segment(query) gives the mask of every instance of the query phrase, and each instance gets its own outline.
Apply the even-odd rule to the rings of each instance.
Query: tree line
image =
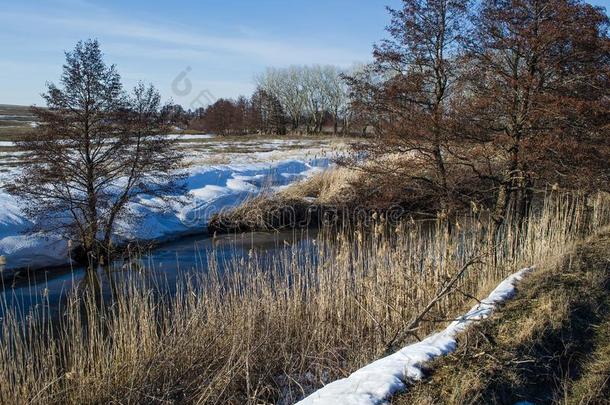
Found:
[[[263,90],[258,89],[249,99],[241,95],[237,100],[227,99],[220,99],[206,108],[201,108],[194,112],[193,117],[188,128],[220,135],[229,135],[268,134],[282,135],[287,133],[285,113],[282,106],[277,99]]]
[[[325,128],[331,128],[334,134],[349,132],[352,121],[349,105],[349,90],[343,76],[346,72],[335,66],[311,65],[313,66],[293,66],[286,68],[269,68],[256,78],[257,89],[250,98],[240,97],[236,100],[221,99],[206,108],[195,111],[195,118],[191,123],[191,128],[226,135],[237,135],[253,133],[276,134],[284,134],[288,132],[313,133],[321,133]]]
[[[413,199],[420,197],[429,210],[449,214],[463,207],[487,207],[499,227],[510,213],[523,215],[530,207],[533,193],[548,187],[565,187],[584,190],[607,190],[610,183],[609,101],[610,43],[608,36],[608,17],[602,9],[578,0],[485,0],[478,2],[459,0],[403,0],[401,9],[390,9],[389,38],[374,46],[374,62],[346,79],[350,90],[351,108],[366,117],[375,132],[373,139],[358,146],[354,157],[343,162],[369,172],[373,180],[387,185],[386,190],[407,194]],[[369,157],[363,164],[362,156]]]

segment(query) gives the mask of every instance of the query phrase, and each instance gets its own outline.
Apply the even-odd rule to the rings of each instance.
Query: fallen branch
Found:
[[[436,304],[439,300],[453,292],[453,287],[468,269],[471,266],[477,263],[482,263],[479,256],[467,261],[439,291],[420,313],[418,313],[404,329],[398,331],[390,341],[386,345],[386,353],[393,353],[396,349],[396,343],[404,340],[409,335],[413,335],[419,324],[424,319],[426,315]]]

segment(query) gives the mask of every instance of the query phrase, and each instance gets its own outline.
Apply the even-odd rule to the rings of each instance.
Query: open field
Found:
[[[346,150],[348,145],[354,139],[329,135],[308,136],[304,135],[271,136],[267,135],[221,136],[215,136],[192,131],[181,131],[175,134],[167,135],[177,139],[180,148],[185,149],[187,165],[194,166],[216,164],[266,162],[270,162],[306,156],[313,158],[331,157],[337,153]],[[14,141],[19,140],[24,135],[31,133],[35,124],[34,118],[29,111],[29,107],[21,106],[0,105],[0,172],[8,170],[10,166],[20,162],[22,154],[15,146]]]
[[[30,111],[30,106],[21,106],[0,104],[0,141],[9,141],[18,139],[22,136],[31,133],[32,129],[36,124],[35,118]]]
[[[248,259],[229,260],[229,268],[221,273],[213,257],[208,264],[208,272],[187,275],[178,285],[176,296],[156,295],[153,281],[147,280],[145,267],[126,279],[118,278],[113,300],[100,305],[93,279],[74,292],[61,311],[61,322],[54,327],[48,325],[43,295],[24,328],[16,308],[9,308],[2,325],[0,359],[0,379],[11,383],[0,385],[0,402],[63,403],[147,402],[216,403],[292,403],[318,388],[401,346],[434,331],[492,290],[505,276],[524,266],[550,266],[571,251],[575,242],[610,223],[610,213],[607,199],[552,195],[523,222],[524,228],[509,220],[494,240],[489,222],[477,216],[460,221],[460,225],[451,235],[443,221],[429,225],[413,222],[390,225],[382,216],[365,228],[350,228],[338,234],[324,233],[307,247],[287,246],[271,263],[252,251]],[[422,312],[431,302],[435,302],[413,331],[402,329]],[[458,280],[452,292],[434,300],[450,279]]]
[[[177,138],[178,147],[185,151],[185,164],[192,167],[206,165],[261,163],[271,163],[289,159],[311,159],[332,158],[347,149],[353,138],[340,138],[331,136],[299,137],[276,137],[259,135],[228,137],[222,137],[200,134],[179,134],[167,135]],[[17,149],[13,142],[18,136],[8,140],[0,140],[0,172],[9,170],[13,166],[25,162],[23,153]]]
[[[194,165],[207,164],[266,162],[272,162],[299,157],[304,157],[308,159],[315,159],[332,158],[346,150],[352,138],[339,138],[330,136],[302,137],[274,137],[257,135],[238,137],[215,137],[190,140],[186,134],[180,142],[180,146],[186,150],[188,164]]]

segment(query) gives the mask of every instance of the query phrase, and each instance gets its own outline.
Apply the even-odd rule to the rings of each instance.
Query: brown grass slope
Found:
[[[431,364],[427,371],[429,378],[412,386],[407,393],[394,398],[392,404],[514,404],[520,400],[538,404],[554,403],[565,404],[609,404],[610,398],[610,231],[606,230],[579,245],[559,263],[541,268],[520,285],[517,297],[495,313],[490,319],[472,328],[460,338],[456,352]]]

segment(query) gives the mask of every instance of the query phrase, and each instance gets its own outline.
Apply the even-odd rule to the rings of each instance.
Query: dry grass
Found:
[[[300,228],[320,225],[331,216],[335,220],[346,214],[357,204],[358,198],[357,191],[351,183],[359,177],[355,171],[344,168],[334,168],[319,172],[301,181],[291,184],[279,191],[267,190],[246,200],[237,207],[216,214],[211,220],[210,229],[217,232],[250,231],[271,231],[289,228]]]
[[[310,177],[300,182],[290,185],[279,193],[280,197],[288,199],[313,199],[317,204],[330,205],[348,204],[356,201],[355,190],[352,184],[359,178],[358,173],[351,169],[340,167],[325,170]]]
[[[275,231],[287,228],[299,228],[301,222],[305,224],[308,220],[310,204],[305,200],[282,195],[271,191],[264,191],[259,194],[246,199],[236,207],[213,215],[208,225],[208,231],[214,233],[225,233],[259,231]]]
[[[610,315],[600,325],[596,325],[596,339],[594,343],[596,349],[589,355],[589,359],[585,365],[582,374],[576,381],[566,380],[563,385],[564,397],[559,402],[565,404],[583,405],[585,404],[610,403]]]
[[[490,319],[472,328],[460,338],[456,352],[433,363],[428,369],[429,379],[411,386],[406,393],[392,400],[394,404],[500,404],[527,401],[533,403],[594,404],[610,403],[610,230],[607,229],[583,242],[559,260],[552,260],[544,263],[520,285],[520,293]]]
[[[83,403],[291,403],[335,378],[342,377],[384,353],[392,340],[471,257],[482,257],[459,280],[456,292],[440,299],[416,332],[422,337],[473,304],[472,296],[485,296],[498,281],[522,266],[547,262],[566,253],[576,240],[608,223],[610,217],[606,200],[586,201],[579,197],[562,196],[550,199],[527,220],[527,230],[509,222],[495,242],[491,237],[490,224],[480,217],[465,219],[450,235],[443,221],[425,224],[412,222],[390,225],[382,216],[366,226],[351,228],[337,234],[324,232],[309,246],[287,246],[269,262],[252,252],[249,258],[231,260],[223,272],[212,256],[207,271],[183,276],[173,295],[156,293],[155,282],[147,279],[145,271],[129,273],[129,277],[115,277],[113,301],[102,303],[93,286],[71,294],[58,321],[49,324],[44,301],[25,322],[17,321],[19,314],[11,313],[2,320],[0,350],[0,403],[78,404]],[[93,275],[90,285],[97,284]]]
[[[27,125],[21,126],[6,126],[0,127],[0,141],[13,141],[23,139],[24,136],[32,134],[34,130],[31,126]]]

